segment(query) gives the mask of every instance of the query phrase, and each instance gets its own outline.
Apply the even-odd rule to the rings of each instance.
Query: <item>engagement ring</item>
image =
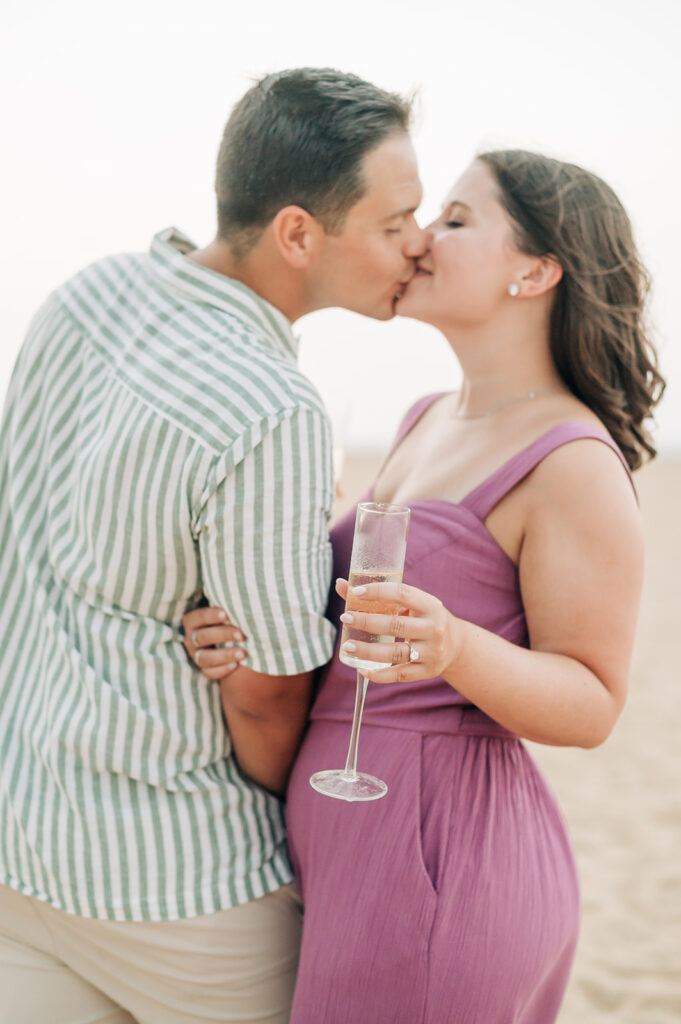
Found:
[[[411,643],[407,641],[409,648],[409,661],[412,663],[419,661],[419,654],[417,648],[413,647]]]

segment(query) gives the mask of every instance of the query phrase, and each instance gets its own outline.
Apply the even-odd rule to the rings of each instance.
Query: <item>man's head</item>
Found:
[[[296,69],[266,76],[254,85],[236,105],[225,128],[217,162],[218,240],[225,243],[237,260],[245,260],[273,225],[280,252],[290,264],[288,245],[295,230],[308,232],[303,270],[309,309],[338,304],[381,319],[393,316],[393,301],[402,283],[412,277],[414,257],[419,255],[423,237],[413,217],[421,196],[415,157],[409,139],[410,103],[355,76],[328,69]]]

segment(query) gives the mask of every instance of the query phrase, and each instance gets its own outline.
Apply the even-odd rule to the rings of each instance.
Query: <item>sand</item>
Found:
[[[553,788],[566,818],[575,849],[582,887],[582,931],[572,976],[558,1024],[673,1024],[681,1023],[681,588],[681,459],[661,458],[636,474],[644,521],[647,549],[647,568],[628,703],[611,737],[595,751],[528,744]],[[355,455],[347,459],[337,516],[362,495],[381,461],[381,456]]]

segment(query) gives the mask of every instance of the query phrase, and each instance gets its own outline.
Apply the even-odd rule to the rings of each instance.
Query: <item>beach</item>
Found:
[[[681,531],[679,525],[681,502],[681,459],[664,456],[635,474],[644,522],[646,545],[646,574],[627,704],[610,738],[599,748],[587,750],[527,744],[558,798],[574,844],[582,891],[582,929],[575,963],[558,1024],[679,1024],[681,1020],[681,684]],[[348,455],[335,518],[364,494],[383,459],[383,454]]]

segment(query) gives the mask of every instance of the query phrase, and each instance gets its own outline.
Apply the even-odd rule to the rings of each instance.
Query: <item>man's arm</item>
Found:
[[[243,771],[265,787],[280,795],[284,792],[289,772],[305,727],[314,673],[310,671],[291,676],[273,676],[259,673],[237,664],[247,653],[247,638],[229,620],[222,609],[202,607],[186,613],[183,618],[184,644],[188,654],[208,678],[220,682],[222,705],[236,758]]]
[[[324,618],[332,567],[328,527],[333,496],[330,435],[327,420],[318,409],[298,408],[266,432],[258,444],[213,487],[196,520],[205,596],[212,605],[221,607],[247,638],[248,667],[242,666],[221,682],[222,704],[236,759],[244,772],[266,788],[282,793],[304,730],[310,700],[313,671],[332,656],[335,628]]]
[[[242,666],[220,682],[221,698],[235,756],[241,770],[262,786],[280,796],[284,794],[291,768],[305,729],[312,688],[313,671],[293,676],[265,676]]]

